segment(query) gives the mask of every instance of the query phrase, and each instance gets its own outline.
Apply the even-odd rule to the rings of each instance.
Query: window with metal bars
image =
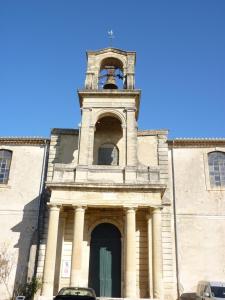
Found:
[[[209,171],[210,183],[212,187],[225,187],[225,152],[215,151],[210,153],[209,152],[208,157]]]
[[[8,182],[9,176],[10,167],[12,156],[12,151],[6,150],[0,150],[0,184],[6,184]]]

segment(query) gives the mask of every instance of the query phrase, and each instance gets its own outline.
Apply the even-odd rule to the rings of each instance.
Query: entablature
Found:
[[[125,207],[129,206],[136,207],[141,207],[158,206],[162,204],[162,197],[166,189],[166,185],[162,184],[142,185],[131,185],[129,184],[125,185],[113,184],[115,185],[103,184],[67,184],[69,183],[63,185],[59,183],[47,183],[48,188],[51,190],[51,197],[50,202],[66,206],[71,205],[95,207]]]

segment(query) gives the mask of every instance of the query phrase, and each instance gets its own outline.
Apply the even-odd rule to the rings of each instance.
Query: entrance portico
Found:
[[[108,188],[102,187],[98,189],[90,187],[89,194],[71,188],[66,191],[52,186],[52,195],[49,207],[49,221],[44,270],[42,295],[49,298],[63,286],[89,286],[96,289],[97,296],[104,296],[120,298],[160,298],[161,292],[162,271],[161,254],[161,224],[160,219],[161,209],[160,202],[163,186],[154,187],[142,186],[144,193],[140,191],[140,186],[132,187],[132,192],[125,190],[121,191],[121,187]],[[64,217],[64,230],[60,237],[60,224],[59,219]],[[56,257],[56,245],[61,245],[61,257]],[[65,265],[67,261],[70,270],[65,275]],[[55,269],[59,269],[59,274],[55,276]],[[107,272],[110,272],[110,278],[106,279]],[[101,277],[104,273],[104,280],[100,283]],[[95,255],[99,256],[93,264]],[[67,198],[74,198],[73,203]],[[148,226],[151,218],[152,226]],[[115,261],[115,254],[119,260]],[[126,198],[127,205],[123,204]],[[118,232],[119,239],[115,237]],[[119,194],[121,199],[117,200]],[[93,197],[95,201],[93,206]]]

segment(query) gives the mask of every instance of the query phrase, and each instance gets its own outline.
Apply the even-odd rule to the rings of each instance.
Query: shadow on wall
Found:
[[[56,143],[57,144],[53,146],[55,151],[55,156],[53,162],[52,160],[53,165],[54,163],[69,164],[74,162],[77,163],[78,147],[78,141],[79,131],[76,129],[69,129],[67,134],[62,134],[58,133],[58,137]]]
[[[18,289],[18,287],[27,282],[27,280],[32,278],[35,274],[36,262],[37,257],[36,256],[39,240],[38,223],[39,201],[39,197],[34,198],[34,199],[24,206],[23,217],[20,223],[11,228],[12,231],[19,233],[19,237],[18,241],[14,246],[14,248],[18,248],[18,255],[17,264],[14,283],[14,295]],[[43,222],[42,221],[42,212],[45,205],[45,193],[43,193],[41,199],[41,213],[39,219],[40,226]]]

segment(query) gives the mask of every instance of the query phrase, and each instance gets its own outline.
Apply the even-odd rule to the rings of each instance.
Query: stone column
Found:
[[[153,257],[152,248],[153,244],[152,243],[152,218],[151,209],[149,209],[149,213],[147,216],[148,240],[148,278],[149,294],[149,298],[153,298],[153,264],[152,255]]]
[[[152,214],[152,222],[153,242],[153,297],[159,299],[162,297],[162,293],[161,295],[162,289],[162,253],[161,246],[162,248],[161,241],[161,209],[159,206],[158,208],[154,208]]]
[[[60,206],[50,204],[48,231],[46,250],[45,257],[44,271],[43,278],[43,284],[42,295],[48,297],[52,297],[53,295],[54,278],[55,274],[55,270],[56,252],[57,246],[58,226],[59,220]]]
[[[135,208],[126,208],[126,235],[125,256],[125,297],[128,298],[135,298],[136,296],[136,219]]]
[[[73,241],[72,254],[71,273],[70,282],[70,286],[80,286],[81,282],[82,261],[82,244],[83,240],[84,222],[84,218],[85,208],[80,206],[81,207],[74,207],[74,224]]]
[[[58,236],[57,240],[56,259],[55,271],[54,284],[54,288],[53,292],[56,291],[58,292],[59,288],[60,279],[60,275],[61,257],[63,248],[63,244],[65,229],[66,220],[67,216],[67,213],[61,210],[59,220]]]

